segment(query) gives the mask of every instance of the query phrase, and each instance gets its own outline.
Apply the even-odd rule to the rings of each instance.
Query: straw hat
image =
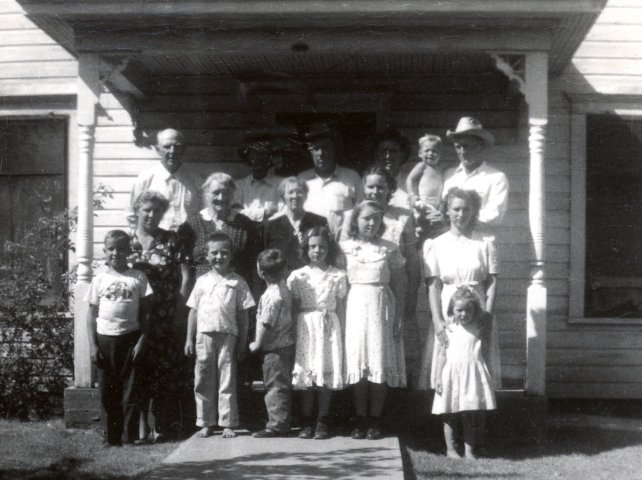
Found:
[[[458,136],[469,135],[474,136],[482,140],[487,145],[492,145],[494,142],[494,136],[488,131],[483,128],[481,123],[476,119],[472,117],[462,117],[459,121],[455,130],[454,131],[448,130],[445,137],[454,142]]]

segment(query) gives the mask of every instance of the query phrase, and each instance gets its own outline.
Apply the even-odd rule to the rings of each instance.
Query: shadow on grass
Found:
[[[579,455],[592,456],[611,451],[642,445],[642,433],[625,431],[607,431],[595,428],[563,426],[565,427],[548,427],[547,432],[547,438],[545,442],[538,443],[519,441],[509,438],[487,438],[485,443],[489,458],[494,459],[519,460],[556,457],[570,455]],[[429,418],[416,428],[402,432],[400,438],[405,471],[412,471],[411,457],[407,450],[420,451],[436,455],[445,455],[445,449],[441,424],[437,418]],[[406,476],[406,478],[412,480],[414,476]]]
[[[381,457],[381,450],[378,446],[358,449],[337,450],[320,453],[314,452],[291,453],[285,459],[283,453],[261,453],[204,462],[183,462],[179,464],[164,464],[150,473],[148,480],[173,479],[210,478],[214,472],[217,478],[229,480],[271,479],[330,478],[335,480],[373,477],[394,478],[399,474],[398,467],[377,462]]]
[[[83,463],[88,463],[88,459],[82,459],[66,457],[46,467],[26,468],[0,468],[0,480],[134,480],[138,478],[142,478],[143,474],[133,477],[129,475],[115,475],[93,472],[84,472],[78,469]]]

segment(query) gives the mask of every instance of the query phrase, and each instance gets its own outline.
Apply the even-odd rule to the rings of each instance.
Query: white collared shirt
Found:
[[[468,175],[462,165],[455,168],[447,170],[444,175],[445,180],[444,184],[443,195],[447,194],[448,190],[454,187],[458,187],[463,189],[476,191],[480,196],[482,201],[479,216],[479,221],[482,227],[496,227],[500,225],[506,212],[509,188],[508,181],[504,173],[498,170],[484,162],[475,170]]]
[[[186,165],[182,165],[178,171],[172,174],[159,162],[156,166],[140,174],[133,185],[130,196],[130,204],[126,212],[127,217],[130,222],[135,222],[136,216],[133,208],[136,200],[141,193],[148,190],[158,191],[169,200],[169,207],[159,225],[163,229],[175,231],[191,215],[198,212],[201,202],[201,186],[202,182],[200,176],[194,172],[190,171]]]
[[[269,174],[264,178],[260,180],[255,179],[251,174],[235,182],[236,186],[234,203],[239,205],[243,208],[240,212],[255,222],[260,222],[266,220],[266,210],[278,208],[279,200],[278,186],[283,178]]]
[[[325,217],[330,221],[331,214],[343,212],[352,208],[360,201],[363,196],[363,190],[361,178],[355,170],[339,166],[336,166],[335,170],[330,177],[324,178],[318,176],[314,169],[310,169],[300,174],[299,178],[305,181],[309,190],[306,201],[304,205],[305,210]]]
[[[210,212],[208,208],[203,208],[198,214],[206,221],[210,221],[214,223],[219,230],[228,222],[233,221],[237,214],[237,212],[232,209],[225,219],[218,219],[213,217]]]

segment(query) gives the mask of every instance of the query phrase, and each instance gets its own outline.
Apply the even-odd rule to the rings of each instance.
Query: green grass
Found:
[[[65,429],[61,420],[54,420],[47,422],[34,422],[0,421],[0,480],[60,480],[64,479],[79,480],[139,480],[159,462],[178,446],[178,442],[141,446],[107,447],[103,446],[101,436],[94,430]]]
[[[575,480],[627,479],[642,478],[642,433],[635,431],[616,431],[571,427],[549,428],[547,443],[539,445],[524,445],[506,440],[489,439],[487,447],[491,456],[474,462],[446,459],[443,454],[443,443],[438,424],[431,422],[426,430],[416,429],[401,436],[402,452],[406,480],[443,479],[552,479]],[[0,480],[139,480],[173,450],[177,447],[178,443],[116,448],[103,447],[100,435],[94,430],[65,429],[60,419],[48,422],[34,422],[0,421]]]
[[[438,432],[432,430],[423,434],[416,432],[402,437],[402,451],[407,480],[442,479],[555,479],[574,480],[627,479],[642,478],[642,433],[625,431],[607,431],[594,429],[565,427],[561,428],[549,428],[547,444],[538,445],[521,445],[507,440],[488,442],[489,457],[477,461],[455,460],[444,458],[443,444]]]

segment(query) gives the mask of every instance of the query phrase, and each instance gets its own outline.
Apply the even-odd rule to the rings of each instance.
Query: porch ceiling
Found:
[[[411,0],[402,2],[387,0],[287,0],[227,0],[212,2],[180,0],[17,0],[32,19],[73,53],[99,53],[105,56],[126,56],[145,71],[155,74],[259,75],[265,71],[304,75],[323,72],[349,75],[367,73],[433,73],[460,68],[456,58],[440,54],[549,51],[551,74],[559,73],[579,44],[603,7],[606,0]],[[485,67],[485,60],[469,55],[464,63],[467,73]]]
[[[147,74],[156,76],[177,75],[207,75],[239,78],[290,77],[304,78],[308,76],[371,76],[429,75],[433,76],[490,73],[495,71],[494,63],[488,55],[466,55],[404,54],[400,55],[380,54],[337,54],[312,54],[268,55],[256,54],[234,55],[172,55],[152,56],[141,54],[131,55],[130,59],[145,70]]]

